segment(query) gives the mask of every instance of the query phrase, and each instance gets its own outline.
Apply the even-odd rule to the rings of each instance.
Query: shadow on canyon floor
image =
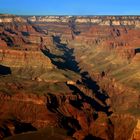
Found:
[[[43,53],[50,58],[53,64],[57,66],[57,68],[63,69],[67,69],[80,74],[82,78],[82,80],[81,82],[77,82],[77,84],[82,84],[86,86],[87,88],[92,90],[96,97],[97,98],[102,101],[105,105],[106,104],[105,101],[108,97],[106,93],[104,91],[100,91],[100,87],[97,85],[96,81],[92,80],[88,72],[84,72],[80,73],[81,70],[80,69],[77,62],[76,63],[75,56],[72,54],[74,53],[74,49],[68,48],[69,47],[65,44],[62,44],[59,36],[53,36],[53,40],[57,47],[63,51],[64,51],[64,55],[62,56],[57,56],[53,54],[49,53],[49,50],[42,50]],[[109,107],[109,106],[104,107],[102,106],[97,102],[93,99],[82,92],[79,88],[74,85],[68,85],[71,91],[72,89],[73,93],[73,94],[77,95],[78,94],[80,95],[82,99],[77,101],[78,102],[71,102],[75,107],[80,108],[82,102],[84,101],[88,103],[94,107],[96,111],[102,111],[109,115],[112,113],[108,111]],[[63,58],[64,62],[65,63],[60,62],[56,62],[52,59],[55,58],[59,58],[59,57]],[[52,106],[55,107],[56,104]]]
[[[40,50],[44,53],[43,54],[50,58],[52,63],[59,69],[65,70],[67,69],[75,72],[78,73],[80,72],[80,70],[78,66],[78,64],[75,60],[75,56],[74,58],[73,53],[74,49],[69,48],[68,49],[67,44],[63,44],[62,45],[61,40],[59,36],[53,36],[53,41],[57,48],[60,50],[64,52],[65,53],[61,56],[56,55],[51,53],[49,49],[42,49]],[[63,62],[58,61],[54,60],[55,58],[59,59],[59,58],[63,60]]]
[[[140,48],[136,48],[135,51],[135,53],[140,53]]]
[[[105,140],[91,135],[89,134],[90,135],[86,136],[84,140]]]
[[[81,73],[82,78],[82,82],[90,89],[95,93],[95,96],[103,102],[105,103],[105,101],[108,97],[109,98],[106,92],[105,91],[101,91],[99,86],[96,81],[95,81],[90,77],[88,72],[85,72]]]
[[[0,66],[0,75],[7,75],[12,73],[10,67],[5,66],[1,65]]]
[[[94,120],[98,118],[98,111],[102,111],[103,112],[109,116],[112,112],[109,111],[110,106],[107,106],[105,102],[108,97],[106,93],[100,89],[100,88],[96,82],[97,81],[92,80],[88,72],[82,72],[81,74],[81,70],[79,67],[74,55],[74,49],[68,48],[69,47],[65,44],[62,44],[59,36],[53,36],[53,40],[59,50],[64,52],[63,56],[58,56],[51,53],[50,52],[48,49],[42,50],[41,50],[44,54],[50,58],[52,62],[57,68],[65,70],[66,69],[70,70],[77,73],[81,75],[82,79],[75,84],[73,85],[66,84],[72,92],[72,94],[78,96],[76,97],[81,97],[74,100],[69,99],[69,102],[71,105],[79,110],[82,110],[83,104],[84,102],[88,104],[92,107],[94,111],[93,116]],[[79,121],[72,116],[70,117],[65,116],[59,109],[59,106],[61,109],[61,106],[56,96],[52,94],[47,94],[49,95],[49,99],[47,102],[47,107],[49,110],[57,115],[59,120],[59,126],[66,129],[68,133],[69,136],[72,136],[77,130],[81,130],[82,129],[79,123]],[[80,86],[84,87],[86,90],[86,88],[92,91],[93,96],[95,96],[97,100],[94,100],[96,99],[89,96],[88,97],[88,93],[87,93],[82,90],[81,90]],[[84,139],[86,140],[90,139],[94,139],[101,140],[98,138],[96,138],[91,135],[89,135]],[[64,60],[64,62],[56,62],[54,59],[56,58],[60,58]],[[63,99],[64,103],[66,99]],[[102,103],[102,104],[99,103],[103,102]]]
[[[27,123],[13,120],[15,121],[13,121],[15,128],[15,133],[18,134],[25,132],[36,131],[38,130],[34,127],[33,127],[31,123]]]
[[[82,99],[80,99],[75,102],[76,106],[74,107],[78,106],[79,108],[82,104],[80,103],[85,102],[91,105],[97,112],[100,111],[104,112],[108,115],[109,115],[112,113],[107,110],[111,107],[107,106],[103,107],[105,106],[103,106],[95,100],[92,98],[88,96],[75,86],[71,85],[69,85],[69,88],[74,92],[72,93],[76,95],[79,94],[81,98]]]
[[[36,131],[38,130],[34,127],[33,127],[31,123],[20,122],[22,121],[15,119],[14,120],[10,120],[4,121],[2,125],[4,126],[0,128],[0,131],[3,132],[4,137],[8,137],[16,134],[22,134],[20,133],[31,132]]]
[[[3,33],[0,33],[0,35],[1,39],[5,41],[7,44],[7,46],[12,47],[14,46],[14,43],[11,37],[10,38],[7,34]]]

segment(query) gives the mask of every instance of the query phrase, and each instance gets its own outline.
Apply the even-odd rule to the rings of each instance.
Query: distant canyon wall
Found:
[[[76,23],[84,23],[100,25],[105,25],[110,26],[115,25],[113,26],[126,25],[131,26],[140,27],[140,16],[19,16],[9,15],[5,15],[1,14],[0,17],[0,23],[18,22],[50,22],[65,23],[69,23],[69,21],[74,21]]]

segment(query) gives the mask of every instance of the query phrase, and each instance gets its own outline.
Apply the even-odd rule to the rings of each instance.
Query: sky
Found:
[[[140,0],[0,0],[0,13],[12,14],[21,15],[140,15]]]

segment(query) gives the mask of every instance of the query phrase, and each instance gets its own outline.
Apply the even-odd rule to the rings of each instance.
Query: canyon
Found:
[[[140,71],[140,17],[138,16],[26,16],[6,15],[0,14],[0,109],[0,140],[34,139],[73,140],[139,140],[140,138]]]

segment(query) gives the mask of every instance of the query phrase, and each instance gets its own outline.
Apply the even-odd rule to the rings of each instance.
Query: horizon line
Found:
[[[0,13],[0,15],[9,15],[13,16],[11,15],[16,16],[140,16],[140,13],[139,15],[137,14],[78,14],[80,15],[76,14],[39,14],[41,15],[37,14],[14,14],[4,13]]]

